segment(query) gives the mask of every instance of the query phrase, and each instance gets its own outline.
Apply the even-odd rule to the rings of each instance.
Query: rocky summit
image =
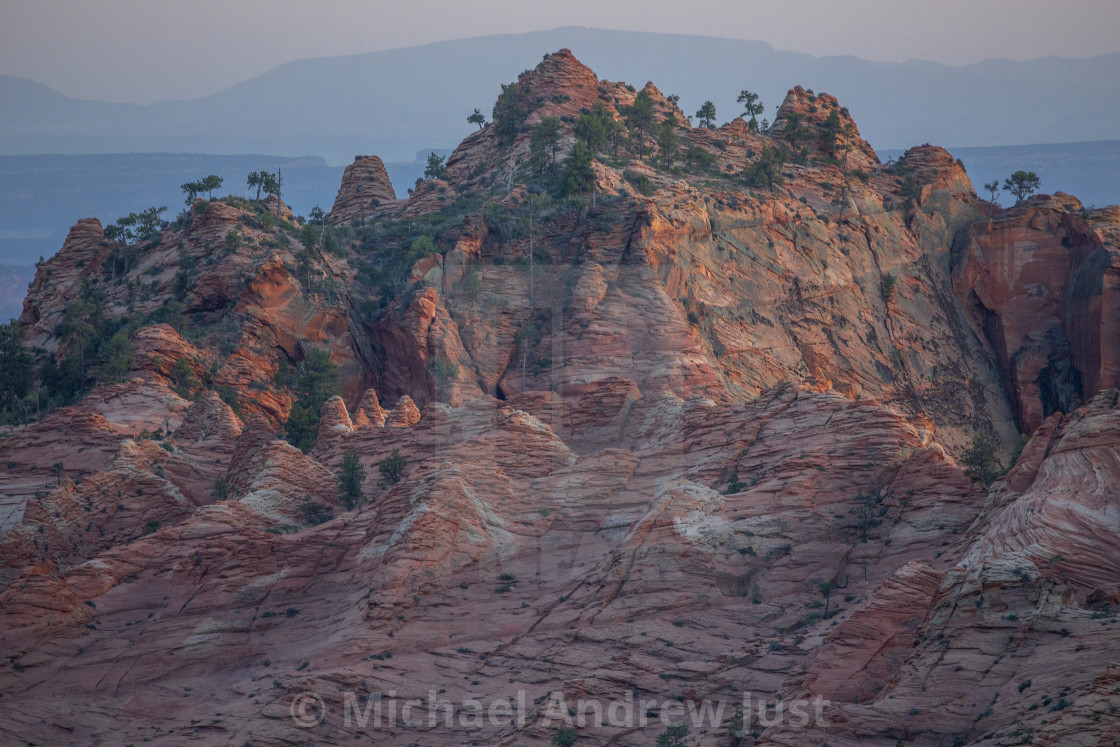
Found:
[[[773,121],[697,125],[655,86],[605,82],[563,49],[503,87],[492,116],[398,201],[380,158],[360,155],[346,170],[332,213],[299,219],[276,196],[196,200],[173,221],[131,233],[81,219],[56,255],[40,264],[4,354],[7,423],[0,436],[0,740],[6,744],[779,745],[1103,745],[1120,743],[1120,399],[1120,210],[1088,209],[1068,194],[1026,196],[1008,210],[978,197],[961,162],[928,144],[884,165],[835,97],[795,87]]]

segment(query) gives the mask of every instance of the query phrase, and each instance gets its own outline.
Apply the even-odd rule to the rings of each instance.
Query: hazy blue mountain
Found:
[[[50,257],[61,245],[71,225],[83,217],[98,217],[104,225],[126,214],[153,206],[168,205],[168,219],[185,207],[180,185],[212,173],[226,179],[218,194],[250,194],[245,185],[246,174],[258,170],[283,170],[285,202],[299,215],[305,215],[316,205],[329,212],[341,181],[343,166],[330,166],[320,157],[290,158],[264,155],[128,154],[0,156],[0,263],[31,264],[41,256]],[[429,148],[415,154],[413,161],[385,164],[399,195],[406,196],[407,190],[423,172]],[[436,149],[445,156],[449,151]]]
[[[34,276],[35,270],[34,266],[28,265],[14,265],[0,264],[0,324],[6,323],[10,318],[17,317],[21,314],[23,300],[26,295],[27,289]]]
[[[292,62],[211,96],[188,101],[159,101],[146,106],[74,100],[30,81],[0,77],[0,151],[7,154],[145,152],[320,154],[333,164],[345,164],[357,153],[376,153],[388,161],[409,161],[417,150],[430,146],[453,147],[471,130],[464,117],[477,106],[488,114],[501,84],[536,64],[543,54],[566,46],[602,77],[641,85],[650,79],[665,92],[679,94],[685,112],[695,111],[704,100],[713,100],[723,122],[739,112],[734,99],[743,87],[760,93],[770,116],[787,89],[797,84],[835,94],[851,111],[867,139],[878,148],[903,148],[924,142],[968,146],[1120,139],[1120,54],[1081,59],[1047,58],[1021,62],[994,60],[958,68],[929,62],[875,63],[852,57],[818,57],[776,50],[764,43],[695,36],[599,30],[571,27],[541,32],[473,38],[368,54]]]

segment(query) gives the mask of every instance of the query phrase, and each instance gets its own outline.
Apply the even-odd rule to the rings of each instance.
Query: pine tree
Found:
[[[208,195],[208,199],[212,199],[212,194],[215,189],[219,189],[222,185],[224,181],[221,177],[213,174],[207,176],[198,183],[201,191],[206,191]]]
[[[12,319],[0,326],[0,415],[6,412],[10,413],[9,418],[14,418],[18,402],[27,392],[30,385],[33,357],[31,353],[23,344],[24,330],[16,320]]]
[[[623,112],[627,127],[631,134],[631,141],[637,145],[639,159],[644,158],[645,140],[652,132],[655,122],[655,112],[652,100],[647,90],[643,89],[637,95],[633,104],[625,108]]]
[[[1038,190],[1040,186],[1040,178],[1033,172],[1018,170],[1005,180],[1002,188],[1015,196],[1018,204]]]
[[[345,450],[341,471],[338,478],[340,499],[346,505],[349,510],[364,504],[364,497],[362,493],[362,485],[366,478],[366,473],[357,453],[354,449],[349,448]]]
[[[715,129],[716,109],[712,101],[705,101],[701,108],[697,111],[695,116],[697,117],[701,126],[710,129]]]
[[[564,162],[564,171],[561,183],[561,193],[566,196],[572,194],[583,194],[594,186],[596,176],[592,164],[592,156],[590,150],[581,142],[576,141]]]
[[[756,132],[759,130],[757,115],[764,111],[764,106],[760,101],[758,95],[748,90],[743,89],[736,100],[744,105],[743,117],[749,117],[748,124],[750,130]]]
[[[965,475],[971,480],[981,485],[985,490],[989,488],[993,482],[1003,474],[995,454],[995,445],[985,434],[976,434],[970,446],[963,456],[961,462],[966,466]]]
[[[440,156],[433,152],[430,152],[427,158],[427,162],[424,174],[424,179],[446,179],[447,171],[444,161],[444,157]]]

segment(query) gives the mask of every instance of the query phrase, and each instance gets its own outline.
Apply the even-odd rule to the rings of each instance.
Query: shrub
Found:
[[[320,409],[325,401],[337,393],[339,376],[337,367],[330,359],[330,354],[324,350],[312,350],[300,364],[296,380],[297,403],[292,407],[286,426],[288,441],[305,452],[309,451],[314,445]]]
[[[392,485],[397,483],[402,479],[406,463],[406,459],[401,454],[399,449],[394,448],[390,456],[382,460],[377,464],[382,477],[382,483],[385,485]]]
[[[758,188],[767,187],[772,191],[777,186],[782,184],[781,168],[786,162],[788,157],[782,149],[763,146],[757,160],[747,165],[741,173],[741,177],[747,186]]]
[[[579,736],[574,728],[565,726],[557,729],[551,740],[552,744],[558,747],[571,747],[578,741]]]
[[[237,390],[227,385],[218,387],[216,392],[221,399],[230,407],[232,411],[240,417],[242,417],[242,411]]]
[[[644,174],[631,171],[625,173],[625,180],[632,185],[636,191],[643,195],[648,196],[652,195],[656,190],[656,186],[650,178]]]
[[[308,499],[301,504],[301,510],[305,523],[311,526],[319,525],[333,518],[333,509],[329,506]]]
[[[157,531],[161,528],[162,524],[160,520],[152,518],[147,520],[143,529],[143,534],[145,535],[153,533]]]
[[[962,457],[961,462],[965,467],[965,475],[972,481],[981,485],[986,491],[994,481],[1000,477],[1003,473],[995,456],[995,445],[985,434],[976,434],[970,446]]]
[[[890,303],[893,297],[896,284],[896,277],[891,274],[884,274],[881,279],[883,299],[886,303]]]
[[[689,734],[689,727],[683,722],[677,722],[667,726],[664,732],[657,737],[656,743],[657,747],[685,747],[687,744],[687,738]]]
[[[433,152],[428,154],[424,177],[426,179],[445,179],[447,172],[443,157]]]
[[[191,394],[200,384],[194,375],[188,360],[184,358],[179,358],[168,372],[168,376],[173,383],[173,388],[175,392],[185,399],[190,398]]]
[[[578,140],[573,146],[564,162],[563,172],[560,187],[561,195],[566,196],[576,194],[582,194],[593,188],[596,176],[592,164],[592,153],[590,149]]]
[[[524,121],[526,114],[522,109],[524,94],[520,89],[516,81],[507,85],[502,83],[502,92],[495,103],[492,112],[493,126],[498,137],[503,143],[508,144],[514,140]]]
[[[479,264],[472,262],[467,268],[464,274],[461,284],[461,288],[464,294],[471,300],[477,300],[481,287],[481,276],[479,270]]]

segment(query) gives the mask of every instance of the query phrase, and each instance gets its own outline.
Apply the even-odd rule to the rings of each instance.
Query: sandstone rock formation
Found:
[[[1013,396],[1023,432],[1032,433],[1051,413],[1075,409],[1099,391],[1119,385],[1120,351],[1116,350],[1114,332],[1118,311],[1115,287],[1120,246],[1115,241],[1115,223],[1100,211],[1094,216],[1062,196],[1038,196],[993,218],[990,222],[972,224],[955,248],[954,286],[961,303],[968,310],[975,329],[989,341],[999,361],[1009,393]]]
[[[345,168],[340,188],[329,216],[330,223],[337,225],[356,219],[363,221],[387,207],[395,206],[396,195],[382,160],[376,156],[357,156],[354,161]]]
[[[668,722],[723,700],[723,717],[692,729],[700,745],[1109,744],[1117,739],[1120,533],[1115,517],[1120,429],[1116,352],[1118,209],[1088,210],[1061,193],[1000,212],[978,198],[962,166],[943,149],[922,145],[884,166],[834,97],[793,88],[769,131],[753,132],[740,118],[718,129],[692,128],[674,102],[646,84],[658,120],[675,130],[683,153],[671,165],[638,150],[594,161],[594,194],[547,198],[549,183],[525,183],[534,125],[547,115],[561,118],[560,157],[575,143],[574,120],[597,104],[620,119],[643,90],[601,80],[564,50],[518,77],[520,127],[509,139],[488,126],[466,138],[448,162],[447,179],[429,180],[398,204],[378,159],[361,157],[348,168],[328,226],[314,236],[274,202],[202,201],[142,248],[108,243],[97,221],[79,221],[59,253],[41,266],[23,309],[45,411],[0,433],[0,656],[1,742],[140,744],[551,744],[558,723],[545,724],[550,699],[648,700],[627,723],[576,721],[581,744],[650,745]],[[429,690],[453,705],[524,695],[525,723],[429,719]],[[80,341],[59,327],[79,299],[98,298],[105,317],[72,391],[60,391]],[[728,732],[731,713],[746,691],[771,714],[798,699],[817,700],[828,723],[751,719],[741,740]],[[1009,472],[984,491],[957,463],[978,432],[993,438]],[[399,706],[415,698],[414,725],[346,722],[356,703]],[[791,151],[773,185],[748,178],[764,147]],[[346,451],[354,450],[367,476],[356,495],[339,493]],[[104,258],[127,249],[133,262],[119,273],[104,271]],[[299,697],[322,706],[321,718],[295,719]],[[1021,428],[1033,435],[1014,465],[1007,464]],[[129,352],[110,367],[106,339]]]

